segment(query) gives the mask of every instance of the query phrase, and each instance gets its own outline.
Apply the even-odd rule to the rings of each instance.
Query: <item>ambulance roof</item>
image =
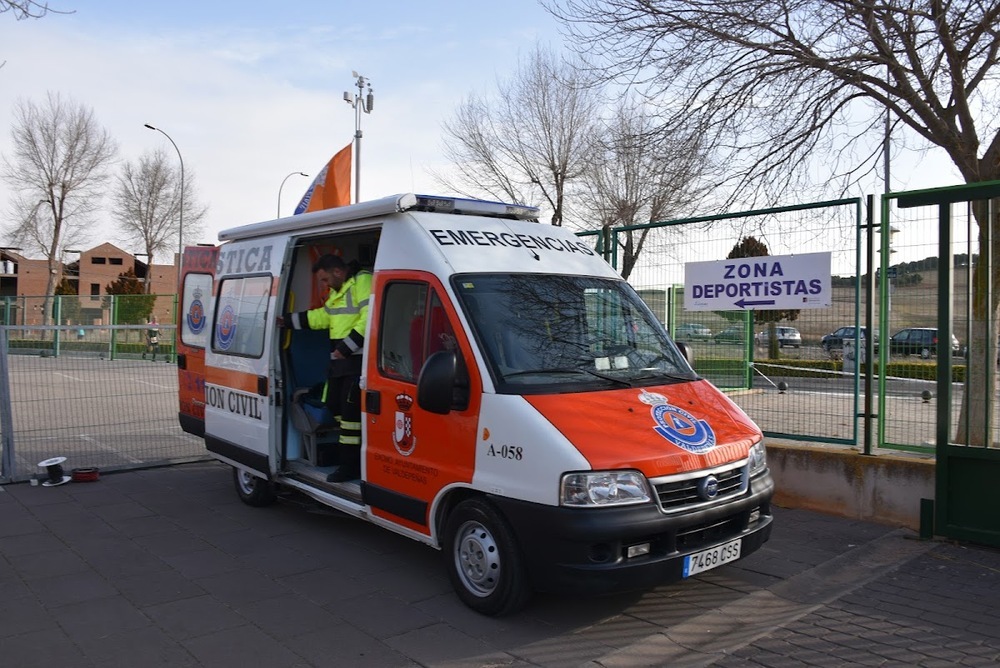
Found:
[[[255,237],[296,232],[343,222],[354,221],[408,211],[420,211],[537,221],[539,208],[530,206],[461,198],[408,194],[396,195],[366,202],[226,229],[219,233],[219,241],[230,241]]]

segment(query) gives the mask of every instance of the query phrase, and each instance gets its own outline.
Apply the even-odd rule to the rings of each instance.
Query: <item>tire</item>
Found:
[[[443,552],[449,577],[458,596],[467,606],[484,615],[498,616],[512,613],[522,608],[530,598],[532,593],[523,560],[515,536],[505,520],[491,504],[479,498],[472,498],[459,503],[447,518],[444,535],[445,542]]]
[[[931,356],[931,351],[927,348],[922,348],[920,352],[920,357],[925,360],[930,358]]]
[[[272,504],[277,499],[273,483],[258,477],[241,469],[233,467],[235,487],[240,500],[251,507],[263,507]]]

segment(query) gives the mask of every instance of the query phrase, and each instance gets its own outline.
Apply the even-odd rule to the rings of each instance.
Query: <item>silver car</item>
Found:
[[[779,348],[784,347],[789,347],[800,348],[802,344],[801,336],[799,331],[793,327],[781,326],[775,327]],[[761,346],[767,346],[769,341],[769,328],[758,333],[755,338],[757,344]]]

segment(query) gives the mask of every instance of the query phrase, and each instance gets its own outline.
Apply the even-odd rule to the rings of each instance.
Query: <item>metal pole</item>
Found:
[[[281,217],[280,211],[281,205],[281,201],[282,191],[285,184],[290,177],[296,175],[300,175],[306,177],[309,175],[302,172],[291,172],[283,179],[279,188],[278,194],[277,207],[277,218]]]
[[[360,202],[360,179],[361,157],[361,142],[363,134],[361,128],[361,113],[371,113],[373,106],[373,93],[370,80],[354,71],[352,75],[356,78],[357,93],[352,96],[349,92],[344,92],[344,100],[350,104],[355,112],[356,129],[354,137],[355,145],[355,203]],[[367,96],[363,95],[365,86],[369,87]]]
[[[184,171],[184,162],[180,151],[177,145],[168,133],[162,130],[149,124],[145,124],[146,128],[157,131],[164,135],[174,147],[180,162],[180,202],[178,240],[179,247],[178,254],[178,268],[183,254],[183,223],[184,201],[185,182]]]
[[[864,379],[863,451],[865,455],[873,455],[873,420],[875,416],[873,410],[873,387],[875,360],[874,343],[876,335],[874,316],[875,286],[875,243],[874,200],[873,195],[868,195],[866,201],[866,263],[867,271],[864,288],[865,296],[865,327],[866,335],[864,343],[865,357],[866,361]]]
[[[2,441],[0,445],[0,478],[7,480],[12,480],[16,473],[15,468],[14,436],[12,422],[12,415],[8,360],[8,327],[0,327],[0,437]]]

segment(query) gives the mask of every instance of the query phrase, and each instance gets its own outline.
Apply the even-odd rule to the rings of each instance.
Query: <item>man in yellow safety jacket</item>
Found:
[[[322,292],[329,287],[330,292],[323,307],[279,316],[279,326],[297,329],[328,329],[330,338],[330,357],[324,399],[329,410],[339,420],[340,430],[339,443],[340,467],[328,476],[328,481],[341,482],[360,478],[361,414],[361,401],[359,384],[362,367],[362,353],[367,324],[373,274],[367,271],[358,271],[356,263],[347,264],[340,256],[325,253],[311,267]]]

